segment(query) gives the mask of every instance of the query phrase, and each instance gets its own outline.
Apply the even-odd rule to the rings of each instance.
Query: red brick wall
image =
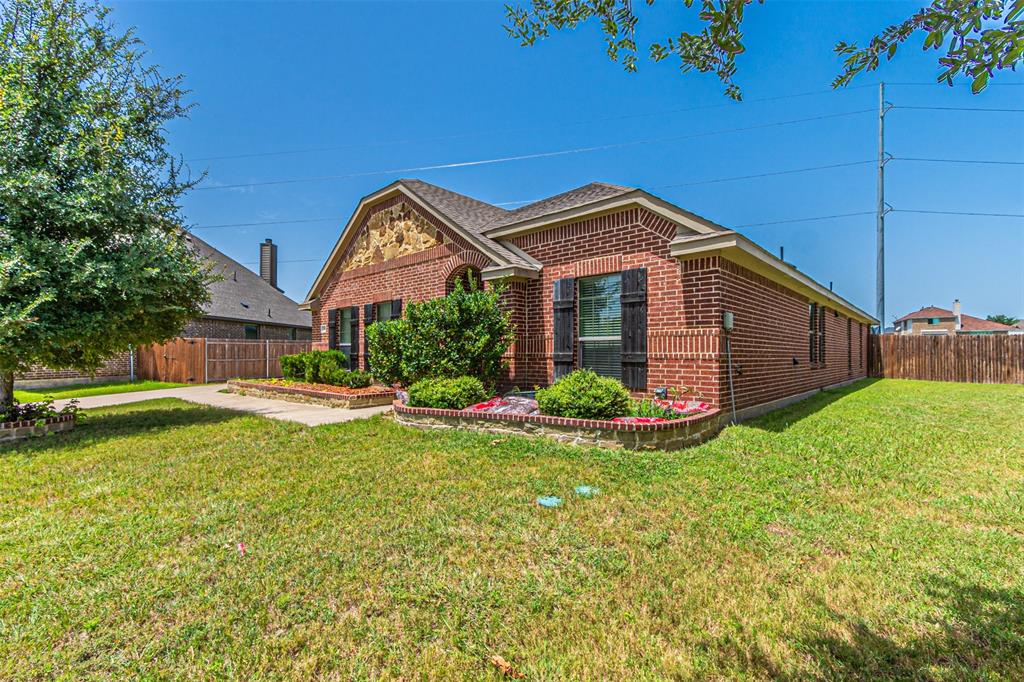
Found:
[[[851,327],[848,364],[847,317],[825,305],[825,329],[826,347],[824,363],[811,364],[809,354],[809,299],[723,258],[720,262],[722,309],[734,312],[734,330],[731,335],[737,409],[741,409],[867,375],[867,365],[865,356],[867,328],[853,321]],[[723,343],[721,365],[723,405],[728,406],[728,376]]]
[[[520,330],[515,356],[527,366],[516,378],[520,385],[544,385],[550,383],[553,375],[551,356],[553,345],[552,299],[554,281],[564,277],[584,277],[643,267],[648,270],[648,387],[668,386],[678,388],[686,387],[699,392],[707,401],[717,404],[719,387],[717,380],[718,323],[710,312],[718,294],[714,287],[715,268],[710,258],[699,261],[689,270],[669,254],[669,244],[676,234],[676,225],[644,209],[634,208],[514,238],[510,241],[543,264],[541,279],[528,283],[525,328]],[[526,349],[518,348],[525,338]]]
[[[58,383],[71,380],[96,378],[95,380],[122,378],[130,375],[130,353],[126,351],[109,360],[92,375],[74,370],[57,370],[36,365],[26,372],[15,375],[15,383],[22,381],[52,381]]]
[[[187,324],[180,336],[187,338],[245,339],[245,328],[247,323],[237,321],[223,320],[208,318],[200,318]],[[259,327],[259,339],[286,340],[291,339],[291,331],[292,327],[275,325],[253,323]],[[296,328],[296,340],[309,340],[311,336],[310,328]]]
[[[403,302],[420,301],[445,295],[447,279],[470,265],[480,269],[491,264],[489,259],[474,249],[462,238],[405,195],[399,195],[372,206],[358,228],[360,232],[373,214],[403,202],[410,206],[445,236],[445,243],[421,252],[400,257],[384,263],[365,266],[344,272],[332,273],[329,282],[320,296],[318,310],[313,312],[313,348],[326,349],[329,341],[328,333],[320,333],[321,325],[327,325],[329,309],[358,305],[360,310],[359,365],[363,366],[365,323],[362,306],[367,303],[375,303],[401,298]]]

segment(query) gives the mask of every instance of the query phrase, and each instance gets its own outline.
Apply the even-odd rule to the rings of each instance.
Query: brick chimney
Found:
[[[267,238],[264,242],[260,244],[260,259],[259,274],[262,279],[266,281],[275,288],[277,288],[277,245],[273,243],[271,239]]]
[[[959,299],[955,299],[953,303],[953,314],[955,318],[955,330],[960,331],[962,327],[961,312],[961,307]]]

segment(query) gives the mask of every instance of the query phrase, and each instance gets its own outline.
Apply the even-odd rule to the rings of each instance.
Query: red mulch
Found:
[[[342,395],[354,395],[375,394],[393,390],[387,387],[378,385],[372,385],[368,387],[358,388],[339,386],[327,384],[277,380],[261,380],[245,379],[245,383],[270,385],[288,388],[296,388],[337,394]]]

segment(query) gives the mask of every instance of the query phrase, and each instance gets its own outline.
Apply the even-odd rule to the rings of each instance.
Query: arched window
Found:
[[[450,275],[446,283],[446,295],[454,291],[457,282],[461,282],[464,290],[479,290],[483,289],[483,281],[479,269],[472,266],[465,266],[465,267],[457,269]]]

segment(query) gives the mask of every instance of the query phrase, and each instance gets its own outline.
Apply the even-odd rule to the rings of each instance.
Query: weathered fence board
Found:
[[[869,344],[870,375],[879,377],[981,383],[1011,383],[1024,384],[1024,335],[967,335],[945,336],[910,336],[887,334],[871,336]]]
[[[310,351],[311,343],[306,341],[209,339],[178,338],[164,344],[157,344],[136,350],[136,371],[138,378],[183,383],[198,383],[222,381],[233,378],[261,378],[281,376],[280,356]]]

